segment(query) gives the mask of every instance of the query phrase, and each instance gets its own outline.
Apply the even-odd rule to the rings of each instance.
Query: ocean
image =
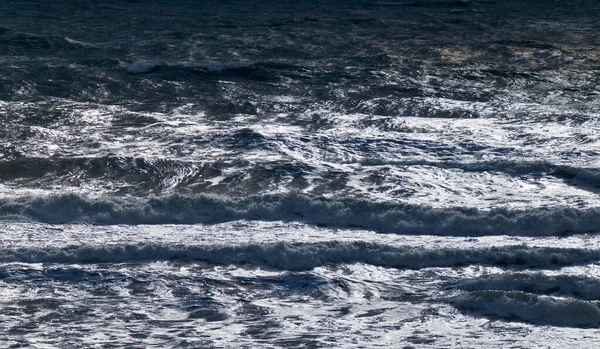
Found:
[[[600,344],[600,2],[589,0],[327,0],[197,0],[2,0],[0,12],[0,348],[598,348]]]

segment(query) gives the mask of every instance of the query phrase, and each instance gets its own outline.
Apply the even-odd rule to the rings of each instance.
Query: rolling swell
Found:
[[[0,28],[0,56],[28,56],[34,54],[45,56],[50,56],[72,54],[77,53],[89,53],[90,45],[63,37],[50,35],[46,35],[32,34],[15,31],[7,28]]]
[[[546,296],[541,296],[515,291],[510,292],[488,290],[473,292],[456,297],[452,302],[455,306],[464,311],[487,316],[523,321],[536,324],[570,327],[600,327],[600,310],[597,305],[591,302],[577,299],[565,299]]]
[[[508,273],[486,276],[458,282],[457,287],[466,292],[450,299],[449,302],[464,312],[498,318],[514,319],[531,323],[556,326],[577,327],[596,327],[600,325],[600,311],[598,302],[600,295],[598,290],[599,280],[591,277],[570,275],[560,275],[554,276],[541,273],[512,273]]]
[[[301,66],[285,62],[273,61],[244,62],[216,63],[188,63],[184,64],[170,63],[155,63],[143,61],[137,61],[132,63],[127,67],[127,71],[132,74],[138,74],[159,73],[161,77],[176,80],[186,79],[192,76],[207,78],[221,78],[225,77],[265,81],[277,81],[280,77],[299,78],[305,78],[309,70]]]
[[[216,245],[180,245],[158,244],[80,245],[61,247],[50,247],[4,248],[0,249],[0,262],[7,263],[17,262],[28,263],[113,263],[163,261],[188,261],[199,260],[214,264],[242,264],[246,263],[288,270],[309,270],[323,265],[361,263],[387,267],[415,269],[434,267],[458,267],[468,265],[486,265],[517,268],[539,268],[548,269],[566,266],[586,264],[600,260],[600,251],[572,248],[532,248],[520,245],[474,249],[447,248],[443,249],[420,249],[413,246],[396,246],[358,241],[352,242],[329,241],[318,243],[288,243],[282,242],[266,244]]]
[[[600,280],[596,278],[567,275],[561,275],[553,276],[540,273],[508,273],[506,274],[493,275],[464,281],[458,284],[458,288],[467,291],[498,290],[499,291],[517,291],[547,295],[581,298],[587,300],[600,300]]]
[[[142,198],[124,198],[108,197],[92,198],[75,194],[10,198],[0,199],[0,219],[37,221],[45,223],[63,223],[80,222],[104,225],[117,224],[173,224],[216,223],[239,220],[294,221],[336,228],[360,228],[384,233],[407,234],[425,234],[459,236],[510,235],[523,236],[543,236],[588,233],[600,231],[600,223],[597,218],[600,213],[598,208],[577,209],[572,207],[532,208],[525,210],[494,209],[490,210],[481,210],[474,208],[434,208],[426,206],[396,203],[373,202],[355,199],[334,199],[318,198],[296,193],[259,195],[242,198],[231,198],[213,195],[183,196],[177,195]]]

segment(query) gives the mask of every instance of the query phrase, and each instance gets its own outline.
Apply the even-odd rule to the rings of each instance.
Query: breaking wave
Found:
[[[452,300],[453,304],[463,311],[499,318],[510,319],[537,324],[570,327],[600,327],[600,310],[597,305],[591,302],[576,299],[540,296],[517,291],[476,291],[461,295]]]
[[[475,249],[417,249],[412,246],[396,246],[358,241],[350,242],[331,241],[319,243],[284,243],[233,245],[193,245],[147,244],[112,245],[73,245],[64,247],[41,246],[22,248],[0,248],[0,261],[4,263],[22,262],[27,263],[112,263],[162,261],[170,260],[181,261],[199,260],[215,264],[251,264],[289,270],[309,270],[322,265],[360,263],[389,267],[416,269],[430,267],[452,267],[476,264],[526,268],[555,268],[571,265],[580,265],[600,260],[600,251],[581,249],[553,248],[532,248],[521,245]]]
[[[249,196],[244,198],[231,198],[213,195],[183,196],[177,195],[146,198],[108,197],[94,198],[73,194],[8,198],[0,198],[0,220],[37,221],[45,223],[68,223],[73,222],[105,225],[116,224],[177,224],[216,223],[239,220],[292,221],[337,228],[359,228],[384,233],[465,236],[507,235],[530,236],[542,236],[600,232],[599,208],[580,209],[571,207],[533,208],[526,210],[511,210],[503,208],[484,210],[457,207],[441,208],[399,203],[377,202],[355,199],[334,199],[318,198],[292,192],[283,194]]]
[[[479,278],[462,282],[458,286],[459,288],[468,291],[494,290],[511,291],[519,291],[539,294],[580,298],[587,300],[600,300],[600,280],[596,278],[567,275],[561,275],[553,276],[540,273],[509,273]]]

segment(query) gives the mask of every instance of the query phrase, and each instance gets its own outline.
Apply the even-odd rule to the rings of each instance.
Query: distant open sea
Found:
[[[0,5],[0,348],[600,348],[600,2],[589,0],[321,0],[97,0],[1,0]]]

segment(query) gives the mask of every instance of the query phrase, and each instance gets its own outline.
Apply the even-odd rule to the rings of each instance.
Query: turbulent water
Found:
[[[3,0],[0,11],[0,346],[42,348],[271,348],[275,347],[400,348],[598,348],[600,339],[600,3],[590,0],[411,0],[249,1],[134,0],[66,1]]]

